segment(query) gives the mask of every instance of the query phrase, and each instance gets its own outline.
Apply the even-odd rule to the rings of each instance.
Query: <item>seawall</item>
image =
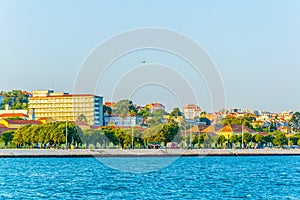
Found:
[[[0,149],[0,158],[11,158],[26,157],[30,158],[39,157],[157,157],[180,156],[285,156],[289,155],[296,156],[300,156],[300,149],[239,149],[235,150],[227,149],[195,149],[191,150],[173,149],[136,149],[132,150],[110,149],[97,149],[93,150],[85,149],[74,149],[70,150],[58,149],[60,150],[50,149]]]

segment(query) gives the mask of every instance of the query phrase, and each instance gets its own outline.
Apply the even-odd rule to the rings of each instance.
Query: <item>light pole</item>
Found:
[[[288,138],[288,148],[290,148],[290,128],[288,124],[287,128]]]
[[[242,149],[244,149],[244,143],[243,130],[243,123],[242,125]]]
[[[68,126],[67,128],[68,124],[67,125],[68,121],[66,119],[66,142],[65,146],[66,144],[66,149],[68,149],[68,143],[67,139],[68,135]]]
[[[192,141],[191,132],[191,128],[190,131],[190,145],[189,143],[190,149],[192,149]]]
[[[131,129],[132,135],[132,150],[134,149],[134,145],[133,147],[134,143],[134,138],[133,140],[134,136],[133,131],[133,126],[131,126],[132,131]]]

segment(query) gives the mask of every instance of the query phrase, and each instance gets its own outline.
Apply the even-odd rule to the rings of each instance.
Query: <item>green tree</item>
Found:
[[[5,144],[5,146],[9,146],[7,145],[13,141],[14,133],[14,131],[7,131],[3,133],[1,137],[2,140]]]
[[[259,144],[262,144],[264,141],[264,139],[262,135],[258,134],[257,133],[254,137],[254,141]]]
[[[119,142],[115,135],[115,133],[113,129],[109,127],[104,127],[100,129],[104,132],[105,138],[106,138],[108,139],[104,141],[106,142],[110,142],[114,144],[112,145],[117,145]]]
[[[103,106],[103,113],[106,114],[111,115],[112,113],[112,108],[108,106],[104,105]]]
[[[279,146],[283,146],[281,145],[287,144],[287,140],[286,136],[282,133],[277,133],[279,134],[276,134],[274,139],[273,141],[274,145]]]
[[[230,143],[233,144],[237,144],[235,143],[239,142],[239,136],[237,135],[232,135],[229,140]]]
[[[165,140],[164,139],[163,137],[162,139],[162,135],[157,136],[157,135],[162,132],[161,131],[164,125],[162,124],[160,124],[152,126],[146,130],[142,133],[142,137],[144,141],[144,142],[147,146],[150,142],[155,142],[158,140],[160,143],[161,139]],[[155,138],[155,141],[154,140]]]
[[[300,114],[299,112],[295,112],[292,117],[290,121],[289,120],[289,125],[291,128],[293,132],[300,132]]]
[[[234,124],[238,124],[246,126],[250,128],[252,128],[251,123],[256,119],[251,116],[245,115],[247,116],[236,117],[229,115],[228,114],[225,118],[224,123],[226,125]]]
[[[142,116],[143,122],[142,120],[142,125],[147,125],[147,120],[150,115],[150,109],[148,107],[144,107],[144,108],[139,110],[137,114],[141,116]]]
[[[156,110],[150,114],[151,118],[152,119],[148,122],[149,126],[153,126],[156,125],[161,124],[163,123],[164,115],[166,115],[167,114],[165,110]]]
[[[179,108],[175,108],[171,111],[170,116],[176,117],[181,116],[183,116],[183,115]]]
[[[224,146],[225,141],[226,143],[226,139],[224,135],[219,135],[221,136],[218,136],[217,140],[217,144],[221,145],[221,148],[225,147]]]
[[[244,133],[243,134],[243,141],[244,145],[248,146],[247,145],[252,141],[252,135],[250,133],[246,132]]]
[[[124,99],[126,100],[121,100],[116,103],[112,108],[112,113],[115,114],[119,115],[124,118],[124,117],[132,115],[135,115],[137,112],[137,108],[134,106],[132,101],[130,100]]]
[[[5,108],[5,104],[9,104],[13,110],[18,109],[27,109],[28,107],[28,95],[23,92],[20,90],[11,90],[13,91],[5,92],[1,92],[0,94],[4,97],[0,108],[3,109]]]
[[[173,140],[178,133],[179,136],[179,126],[176,124],[168,123],[170,124],[165,124],[162,129],[161,131],[163,135],[165,138],[165,146],[166,144],[167,143],[173,141]]]

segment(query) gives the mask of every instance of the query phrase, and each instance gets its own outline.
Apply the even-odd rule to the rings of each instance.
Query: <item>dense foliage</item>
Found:
[[[112,114],[116,114],[121,116],[122,117],[130,116],[131,114],[131,116],[136,114],[138,110],[137,109],[133,104],[134,103],[130,100],[124,99],[126,100],[121,100],[116,103],[112,108]]]
[[[1,94],[3,97],[2,104],[1,102],[0,109],[5,109],[5,105],[8,104],[11,108],[12,109],[27,109],[28,107],[28,95],[23,93],[21,90],[11,90],[13,91],[5,92],[0,92],[0,96]]]
[[[66,142],[66,122],[51,122],[46,124],[36,125],[26,125],[21,127],[14,132],[13,141],[17,147],[41,147],[52,146],[59,147]],[[67,138],[68,144],[71,144],[77,147],[81,142],[79,135],[81,131],[81,129],[72,123],[67,123]]]

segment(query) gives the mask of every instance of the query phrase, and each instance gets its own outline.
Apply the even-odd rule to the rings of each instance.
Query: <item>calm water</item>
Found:
[[[300,157],[206,157],[202,158],[192,157],[184,157],[177,160],[168,166],[157,171],[145,173],[130,173],[112,169],[103,164],[94,158],[38,158],[0,159],[1,166],[0,170],[1,174],[0,179],[0,199],[43,199],[47,198],[54,199],[60,198],[61,199],[232,199],[236,198],[259,199],[300,199]],[[105,158],[111,162],[119,162],[134,163],[136,158]],[[145,162],[138,162],[139,165],[150,163],[155,163],[168,158],[140,158]]]

